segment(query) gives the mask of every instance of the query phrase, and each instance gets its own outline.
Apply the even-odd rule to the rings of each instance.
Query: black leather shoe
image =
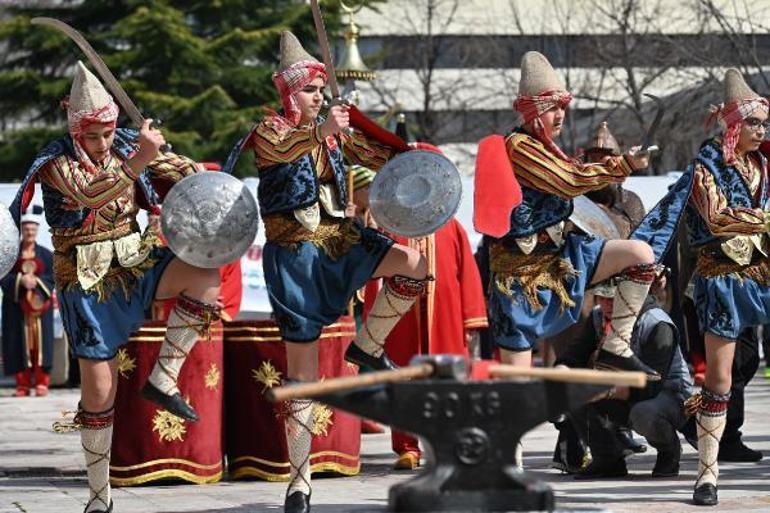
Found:
[[[659,478],[664,478],[675,477],[679,475],[680,465],[680,460],[682,452],[681,444],[674,449],[670,450],[659,450],[657,456],[655,465],[652,472],[652,477]]]
[[[628,456],[632,454],[638,454],[645,453],[648,449],[647,445],[641,443],[634,439],[632,431],[626,427],[619,427],[616,432],[616,435],[619,441],[624,448],[624,456]]]
[[[727,462],[757,462],[763,459],[763,453],[752,449],[746,446],[740,439],[737,443],[721,444],[720,445],[718,457],[718,461]]]
[[[579,480],[583,480],[603,478],[616,478],[628,476],[627,466],[626,468],[625,460],[621,459],[614,462],[603,462],[599,463],[595,460],[592,462],[584,469],[575,474],[574,479]]]
[[[171,396],[163,393],[148,380],[141,390],[141,394],[144,398],[161,406],[172,414],[192,422],[198,421],[199,417],[193,408],[188,404],[184,400],[179,392]]]
[[[599,352],[593,367],[597,369],[615,371],[639,371],[647,374],[648,381],[658,381],[662,378],[656,371],[648,366],[635,355],[628,357],[623,357],[602,349]]]
[[[694,489],[693,498],[693,504],[701,506],[713,506],[718,504],[718,500],[717,487],[710,483],[706,483]]]
[[[310,495],[300,491],[296,491],[289,495],[285,498],[284,513],[310,513]]]
[[[89,513],[112,513],[113,511],[113,502],[111,499],[109,506],[107,510],[93,510]],[[88,507],[87,505],[86,509]],[[85,513],[85,509],[84,512]]]
[[[361,367],[367,367],[375,371],[390,370],[394,370],[399,368],[395,363],[391,361],[384,350],[378,358],[365,352],[353,342],[350,344],[345,353],[345,360]]]

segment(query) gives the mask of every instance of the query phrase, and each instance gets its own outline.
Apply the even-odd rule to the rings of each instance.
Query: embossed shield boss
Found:
[[[432,151],[414,150],[403,153],[388,161],[376,175],[369,189],[369,201],[372,215],[379,226],[392,233],[410,238],[427,236],[435,232],[450,220],[457,210],[461,201],[462,187],[459,171],[449,159]]]
[[[238,179],[225,173],[207,171],[186,177],[173,186],[164,200],[161,217],[161,228],[171,250],[182,260],[194,266],[204,268],[216,268],[239,259],[248,249],[253,242],[258,228],[258,213],[256,201],[246,186]]]
[[[5,276],[14,266],[18,257],[20,238],[19,232],[9,210],[4,204],[0,203],[0,277]]]
[[[588,198],[582,195],[574,198],[573,201],[574,208],[569,220],[578,228],[584,232],[595,237],[609,240],[621,238],[620,233],[612,220],[602,208]]]

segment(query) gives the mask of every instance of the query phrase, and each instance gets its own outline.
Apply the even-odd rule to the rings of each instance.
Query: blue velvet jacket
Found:
[[[710,231],[705,222],[695,208],[689,204],[693,183],[696,164],[700,164],[714,176],[715,182],[732,206],[753,207],[759,206],[752,196],[748,187],[739,172],[732,166],[725,166],[720,145],[714,140],[710,140],[703,144],[697,156],[677,182],[673,185],[668,193],[644,218],[629,238],[647,242],[652,248],[656,257],[656,261],[661,263],[676,237],[677,229],[682,218],[686,212],[690,244],[696,248],[717,239]],[[766,198],[767,181],[763,179],[759,198]],[[763,167],[766,159],[761,156]]]
[[[260,211],[263,216],[279,213],[286,213],[313,205],[319,200],[319,181],[314,160],[308,153],[291,163],[282,163],[259,169],[259,180],[257,194]],[[348,200],[346,173],[341,146],[339,142],[333,150],[324,143],[324,149],[328,152],[329,160],[332,166],[337,195],[338,207],[344,209]],[[252,136],[253,130],[235,145],[228,158],[223,169],[224,172],[231,173],[242,151]],[[319,117],[318,123],[323,123],[323,117]]]

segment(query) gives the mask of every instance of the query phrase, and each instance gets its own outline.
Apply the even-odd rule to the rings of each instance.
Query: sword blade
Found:
[[[322,56],[326,69],[328,79],[328,83],[333,99],[337,99],[341,98],[339,87],[337,82],[335,68],[332,60],[327,36],[319,5],[317,0],[310,0],[318,41]]]
[[[43,17],[36,17],[31,19],[32,24],[48,26],[57,29],[65,34],[81,49],[103,81],[106,87],[112,94],[117,102],[123,109],[126,114],[137,128],[141,127],[144,122],[144,117],[125,91],[99,55],[82,35],[75,29],[69,25],[55,18]]]
[[[661,99],[655,95],[644,93],[644,95],[653,100],[656,105],[656,113],[654,118],[645,135],[640,151],[646,151],[652,144],[656,132],[661,122],[665,110]]]

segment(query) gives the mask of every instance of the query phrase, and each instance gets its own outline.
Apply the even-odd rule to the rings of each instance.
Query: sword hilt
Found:
[[[160,147],[159,151],[162,153],[168,153],[172,151],[173,147],[170,143],[165,143]],[[153,118],[153,120],[151,124],[151,128],[159,129],[163,125],[163,121],[161,119],[157,119]]]

